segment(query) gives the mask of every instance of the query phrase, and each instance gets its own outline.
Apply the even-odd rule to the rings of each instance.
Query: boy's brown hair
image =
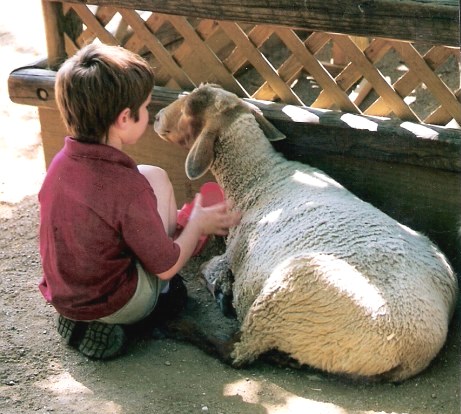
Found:
[[[151,93],[154,85],[154,75],[152,67],[140,56],[122,47],[99,44],[91,44],[81,49],[73,56],[66,60],[58,71],[55,84],[55,94],[58,107],[69,133],[77,140],[94,143],[106,143],[108,130],[122,110],[129,108],[133,119],[138,122],[139,116],[139,109]]]

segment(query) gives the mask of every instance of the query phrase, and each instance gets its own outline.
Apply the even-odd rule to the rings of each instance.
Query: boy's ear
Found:
[[[126,127],[127,123],[131,118],[131,111],[128,107],[124,109],[123,109],[116,118],[114,124],[117,128],[121,128],[123,129]]]

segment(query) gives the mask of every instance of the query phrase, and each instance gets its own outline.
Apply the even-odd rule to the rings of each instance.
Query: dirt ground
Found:
[[[37,193],[45,171],[36,109],[13,104],[8,100],[7,77],[12,69],[30,63],[45,54],[40,1],[9,1],[8,11],[3,9],[0,15],[0,121],[0,280],[0,309],[2,325],[0,332],[0,412],[5,414],[22,413],[112,413],[191,413],[236,414],[241,413],[386,414],[458,414],[460,410],[460,312],[458,308],[446,345],[427,370],[402,384],[372,384],[348,381],[306,369],[281,368],[266,362],[258,362],[246,369],[233,369],[189,344],[168,339],[147,338],[131,344],[126,356],[107,362],[97,362],[86,359],[64,345],[55,330],[55,312],[43,300],[37,288],[41,272],[37,245],[38,216]],[[203,256],[193,262],[184,274],[195,305],[210,314],[219,312],[193,274]]]

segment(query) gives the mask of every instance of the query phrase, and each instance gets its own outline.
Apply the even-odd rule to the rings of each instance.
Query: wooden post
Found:
[[[42,0],[42,6],[47,46],[48,58],[48,67],[55,69],[58,65],[66,56],[64,38],[62,28],[63,20],[62,3],[58,2],[51,2]]]

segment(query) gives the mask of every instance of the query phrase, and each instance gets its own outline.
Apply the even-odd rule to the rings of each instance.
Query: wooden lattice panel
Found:
[[[347,35],[299,30],[276,26],[240,24],[236,22],[198,19],[118,8],[65,3],[62,8],[67,23],[64,32],[66,53],[70,55],[87,43],[95,41],[122,46],[144,56],[156,70],[156,84],[176,89],[190,90],[202,82],[217,83],[243,97],[274,101],[376,116],[393,116],[408,121],[445,125],[461,124],[461,110],[459,82],[450,85],[447,73],[458,70],[459,48],[439,46],[431,47],[383,38],[357,39]],[[424,109],[416,112],[414,101],[425,99]]]

